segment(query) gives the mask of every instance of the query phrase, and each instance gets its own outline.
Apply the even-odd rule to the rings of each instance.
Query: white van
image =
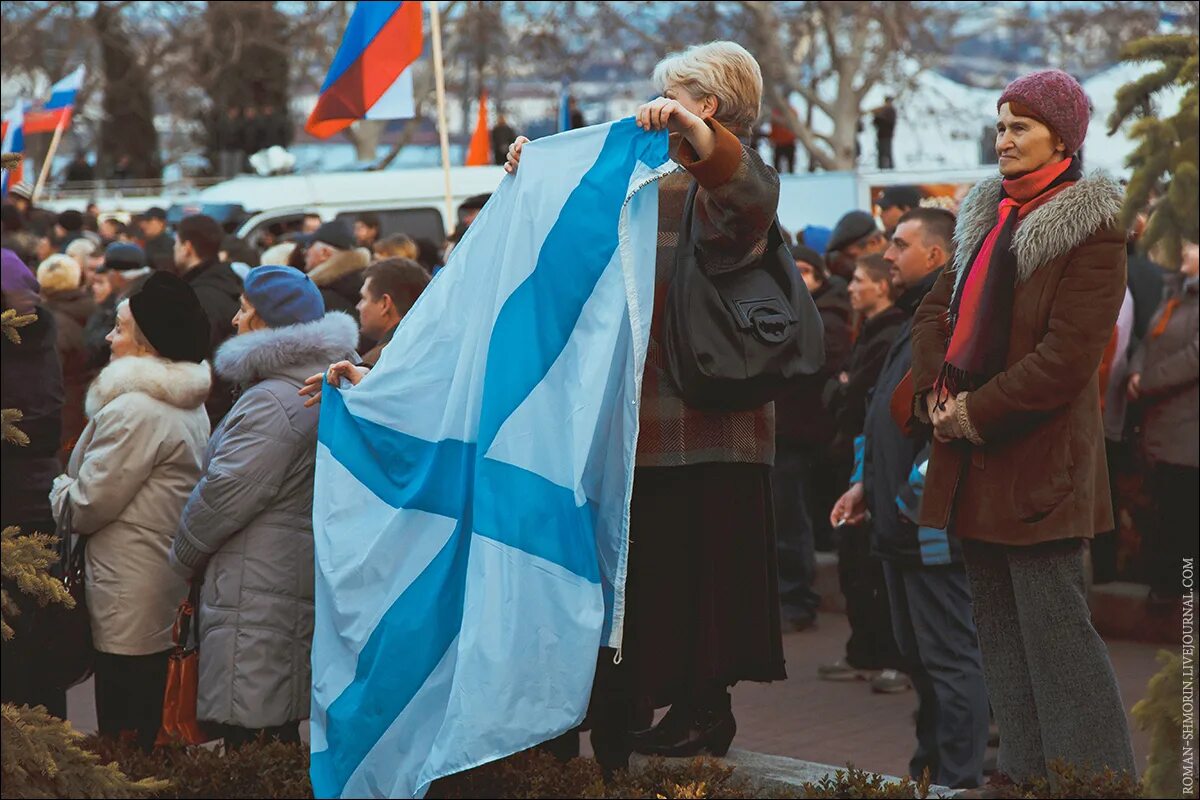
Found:
[[[501,166],[451,167],[451,186],[455,220],[444,220],[444,179],[442,169],[338,172],[267,177],[241,176],[200,191],[193,198],[171,207],[168,220],[175,222],[189,214],[204,213],[212,216],[245,241],[255,242],[268,227],[295,228],[306,214],[315,213],[325,221],[342,219],[351,225],[360,214],[371,213],[381,221],[381,237],[400,232],[441,243],[459,222],[459,207],[469,197],[494,191],[506,173]]]

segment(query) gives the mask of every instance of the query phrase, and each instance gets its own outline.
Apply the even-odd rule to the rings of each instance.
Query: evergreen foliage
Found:
[[[1117,105],[1108,121],[1111,134],[1131,120],[1130,137],[1139,144],[1126,162],[1132,171],[1120,222],[1128,228],[1136,216],[1157,194],[1140,244],[1147,250],[1161,245],[1162,257],[1174,268],[1181,262],[1183,241],[1200,241],[1200,172],[1197,167],[1200,160],[1200,59],[1197,36],[1189,34],[1173,34],[1142,38],[1127,44],[1122,51],[1123,60],[1137,63],[1156,62],[1160,67],[1119,89],[1116,97]],[[1173,87],[1183,91],[1178,111],[1170,116],[1159,116],[1154,107],[1156,98]]]
[[[1182,768],[1180,743],[1182,739],[1183,687],[1182,661],[1178,654],[1163,650],[1158,653],[1158,660],[1164,666],[1150,681],[1145,697],[1136,703],[1131,712],[1139,727],[1150,733],[1151,743],[1147,767],[1143,777],[1146,797],[1169,798],[1182,797]]]
[[[168,784],[166,780],[144,779],[136,782],[130,781],[115,763],[101,764],[99,756],[78,746],[82,736],[67,723],[50,715],[40,706],[33,708],[4,704],[2,708],[3,722],[0,737],[3,782],[0,791],[3,797],[42,798],[69,797],[110,798],[143,797],[162,791]]]

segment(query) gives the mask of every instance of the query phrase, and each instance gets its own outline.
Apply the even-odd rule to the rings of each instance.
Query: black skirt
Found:
[[[639,703],[663,707],[700,692],[746,680],[764,682],[786,679],[781,637],[774,522],[769,467],[764,465],[712,463],[684,467],[640,468],[635,473],[631,511],[630,543],[621,669],[629,690]]]

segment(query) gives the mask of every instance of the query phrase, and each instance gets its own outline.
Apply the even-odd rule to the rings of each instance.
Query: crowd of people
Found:
[[[816,622],[815,551],[834,549],[852,632],[844,657],[831,664],[792,664],[829,680],[865,680],[877,692],[916,691],[919,701],[911,773],[957,789],[981,786],[991,719],[1001,738],[998,774],[1017,781],[1043,776],[1053,759],[1135,773],[1125,716],[1107,654],[1089,619],[1085,563],[1102,576],[1115,524],[1108,476],[1136,449],[1157,505],[1142,553],[1155,598],[1179,598],[1179,560],[1196,552],[1198,337],[1198,246],[1186,244],[1180,273],[1167,273],[1135,252],[1136,239],[1113,225],[1121,189],[1107,177],[1082,175],[1078,151],[1088,124],[1087,101],[1075,80],[1051,69],[1011,83],[997,102],[1000,175],[977,185],[955,213],[925,206],[911,186],[888,189],[874,213],[851,210],[830,230],[795,225],[791,255],[824,323],[825,365],[771,404],[747,412],[704,412],[685,404],[662,356],[661,300],[672,282],[682,211],[694,196],[697,257],[710,272],[751,267],[762,254],[778,200],[778,176],[747,143],[761,103],[761,75],[753,57],[737,45],[714,42],[668,58],[654,72],[663,96],[638,110],[640,125],[669,130],[676,171],[660,181],[656,297],[644,383],[632,507],[623,658],[600,652],[588,721],[594,752],[607,771],[626,765],[631,751],[663,755],[724,754],[737,732],[729,686],[785,678],[781,631],[810,629]],[[39,314],[18,345],[4,341],[4,407],[22,408],[30,447],[4,446],[3,524],[84,538],[100,732],[154,745],[177,605],[192,592],[198,602],[201,644],[199,714],[234,746],[262,733],[295,741],[309,708],[313,583],[312,504],[317,411],[322,376],[361,381],[430,279],[441,254],[400,233],[384,237],[378,218],[364,214],[353,226],[312,216],[297,235],[240,243],[208,216],[186,216],[170,231],[156,208],[135,228],[74,211],[48,216],[17,186],[4,210],[3,307]],[[36,653],[5,645],[4,698],[66,712],[63,689],[40,682]],[[578,753],[577,730],[546,745],[561,756]],[[518,169],[523,136],[505,150],[508,171]]]

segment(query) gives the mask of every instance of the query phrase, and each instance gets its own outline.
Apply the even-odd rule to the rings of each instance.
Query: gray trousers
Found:
[[[1017,783],[1048,774],[1048,764],[1057,758],[1083,769],[1100,770],[1105,767],[1137,777],[1126,716],[1107,649],[1092,624],[1086,595],[1083,539],[1067,539],[1023,547],[999,545],[963,539],[962,543],[989,695],[1000,734],[999,770]]]
[[[962,566],[906,567],[884,561],[883,566],[888,591],[894,635],[907,672],[918,695],[917,748],[909,764],[909,774],[918,779],[927,768],[933,783],[954,788],[973,788],[980,785],[988,737],[988,699],[972,611],[971,593]]]

